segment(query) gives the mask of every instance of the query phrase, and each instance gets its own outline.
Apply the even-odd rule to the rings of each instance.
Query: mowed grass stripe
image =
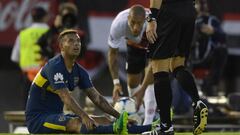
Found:
[[[240,132],[205,132],[207,133],[203,133],[200,135],[240,135]],[[83,134],[38,134],[40,135],[85,135]],[[188,132],[185,133],[183,132],[179,133],[175,133],[175,135],[194,135],[192,133]],[[0,133],[0,135],[17,135],[17,134],[5,133]],[[19,135],[28,135],[26,134],[18,134]],[[136,134],[128,134],[131,135],[138,135]],[[90,134],[85,134],[88,135],[92,135]],[[37,135],[37,134],[33,134],[36,135]],[[106,135],[108,134],[103,134]]]

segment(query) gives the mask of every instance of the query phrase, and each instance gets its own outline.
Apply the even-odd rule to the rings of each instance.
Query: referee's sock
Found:
[[[184,66],[181,66],[174,69],[173,73],[175,77],[178,81],[182,87],[191,97],[193,102],[196,103],[199,99],[198,91],[193,77],[191,73],[187,70],[186,70]]]
[[[160,110],[159,115],[160,113],[161,123],[164,123],[170,126],[171,126],[172,122],[171,121],[171,116],[170,111],[172,100],[172,92],[170,82],[169,73],[167,72],[157,72],[159,73],[154,73],[154,86],[155,96],[157,104],[158,109]]]

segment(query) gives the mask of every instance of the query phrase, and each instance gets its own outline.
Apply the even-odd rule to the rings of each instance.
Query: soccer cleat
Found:
[[[142,135],[174,135],[174,131],[173,126],[167,127],[163,126],[163,124],[160,125],[162,126],[159,126],[155,129],[154,130],[142,133]]]
[[[158,129],[159,127],[160,129],[160,118],[158,118],[158,119],[152,122],[151,127],[151,131],[154,130]]]
[[[127,125],[128,121],[128,114],[125,110],[120,116],[114,123],[113,125],[113,129],[114,133],[123,135],[127,135],[128,133]]]
[[[158,130],[153,130],[151,131],[143,132],[142,135],[158,135]]]
[[[193,134],[196,135],[201,134],[205,129],[207,124],[208,110],[207,106],[201,101],[199,100],[196,104],[195,106],[194,104],[194,125]]]

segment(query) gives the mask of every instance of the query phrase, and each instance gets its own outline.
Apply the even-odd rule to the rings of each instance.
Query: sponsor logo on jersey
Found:
[[[63,79],[64,81],[64,79],[62,74],[60,73],[56,73],[54,76],[54,80],[55,82],[53,83],[57,84],[60,83],[64,83]]]

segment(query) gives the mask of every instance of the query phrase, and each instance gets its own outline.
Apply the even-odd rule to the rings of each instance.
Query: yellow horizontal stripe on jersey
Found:
[[[58,93],[49,85],[47,88],[47,91],[49,91],[56,94]]]
[[[45,83],[47,82],[47,79],[43,77],[40,73],[40,71],[36,76],[34,80],[33,81],[36,85],[42,88]],[[47,85],[47,89],[46,87],[47,91],[49,91],[53,93],[57,94],[55,90],[54,92],[54,89],[49,85],[48,87]]]
[[[47,79],[43,77],[40,73],[39,71],[38,73],[34,79],[33,81],[37,86],[42,87],[43,87],[43,86],[47,81]]]
[[[45,122],[43,125],[43,126],[51,129],[58,130],[66,131],[66,127],[61,125],[52,124],[52,123]]]

